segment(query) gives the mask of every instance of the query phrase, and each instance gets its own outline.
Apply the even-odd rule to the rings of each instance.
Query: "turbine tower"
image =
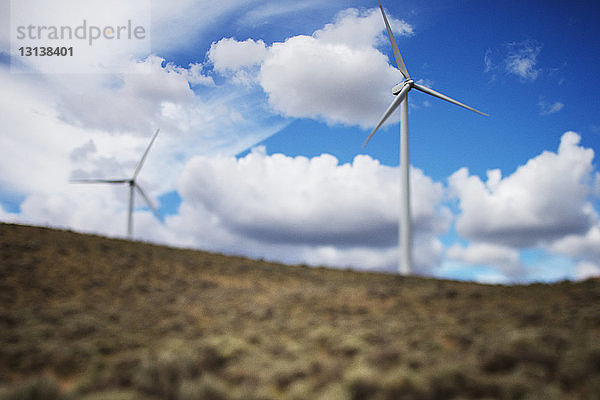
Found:
[[[412,234],[410,200],[409,165],[408,114],[408,92],[412,89],[416,89],[422,92],[457,105],[485,116],[486,114],[429,88],[414,82],[411,78],[404,63],[380,0],[379,5],[392,47],[396,65],[405,80],[391,90],[396,97],[381,118],[379,122],[367,138],[363,144],[363,148],[393,112],[400,106],[400,124],[401,128],[400,149],[400,169],[401,177],[399,229],[399,246],[401,254],[400,259],[399,272],[404,275],[409,275],[412,271]]]
[[[136,189],[146,202],[156,217],[160,220],[160,215],[150,199],[136,181],[136,179],[142,167],[148,153],[159,132],[158,128],[152,137],[152,138],[142,157],[135,168],[133,175],[130,179],[74,179],[69,182],[74,183],[96,183],[119,184],[128,184],[129,188],[129,195],[127,227],[127,235],[129,239],[132,239],[133,233],[133,219],[134,193]]]

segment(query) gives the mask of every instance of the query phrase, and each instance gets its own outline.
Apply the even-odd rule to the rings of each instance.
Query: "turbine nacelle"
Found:
[[[398,84],[392,88],[392,93],[393,95],[397,95],[401,92],[404,87],[408,85],[412,88],[414,84],[414,82],[412,79],[408,79]]]

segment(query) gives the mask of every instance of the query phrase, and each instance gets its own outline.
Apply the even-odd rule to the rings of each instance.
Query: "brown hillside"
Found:
[[[0,224],[0,399],[453,399],[600,399],[600,282],[596,279],[583,282],[508,287],[284,265],[34,227]]]

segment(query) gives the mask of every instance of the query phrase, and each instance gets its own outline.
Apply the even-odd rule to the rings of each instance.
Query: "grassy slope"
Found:
[[[0,399],[34,398],[137,399],[217,399],[221,398],[302,399],[402,399],[499,398],[592,399],[600,393],[600,281],[593,281],[509,287],[283,265],[40,228],[0,224]]]

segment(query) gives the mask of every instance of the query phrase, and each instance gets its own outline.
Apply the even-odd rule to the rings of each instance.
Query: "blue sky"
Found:
[[[18,3],[2,0],[0,78],[2,82],[0,140],[0,220],[61,227],[119,237],[125,235],[127,188],[68,184],[69,178],[120,178],[130,175],[155,129],[162,129],[138,178],[164,216],[157,222],[140,198],[136,198],[135,235],[137,239],[285,262],[393,272],[397,267],[399,124],[396,113],[364,149],[360,146],[393,98],[391,88],[401,81],[376,1],[223,1],[184,0],[174,5],[150,0],[134,0],[129,7],[93,1],[78,15],[62,0],[50,7],[39,0]],[[598,109],[600,42],[600,6],[595,2],[389,1],[383,3],[411,78],[489,114],[486,118],[414,90],[409,95],[410,151],[416,270],[418,274],[495,283],[580,279],[600,274],[600,174],[596,163],[600,147],[600,120]],[[46,61],[14,57],[15,9],[34,6],[44,25],[65,14],[74,25],[108,7],[111,23],[147,15],[152,46],[126,48],[125,71],[110,69],[97,73],[30,73],[32,68],[43,68]],[[118,57],[114,51],[98,46],[89,50],[108,65]]]

